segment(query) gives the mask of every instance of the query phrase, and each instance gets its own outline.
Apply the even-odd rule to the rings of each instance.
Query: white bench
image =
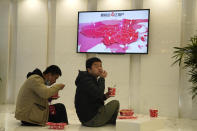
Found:
[[[154,131],[164,128],[164,118],[159,117],[157,118],[150,118],[149,116],[145,115],[137,115],[138,118],[136,119],[117,119],[116,124],[116,131]]]

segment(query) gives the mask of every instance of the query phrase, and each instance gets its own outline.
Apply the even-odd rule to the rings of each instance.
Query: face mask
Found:
[[[49,80],[45,80],[45,85],[50,86],[51,85]]]

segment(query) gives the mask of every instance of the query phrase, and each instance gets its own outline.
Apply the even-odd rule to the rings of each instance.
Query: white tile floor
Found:
[[[18,121],[14,118],[14,114],[15,106],[13,105],[0,105],[0,131],[41,131],[48,131],[52,130],[47,128],[49,127],[28,127],[20,126],[20,122]],[[167,118],[165,121],[165,128],[157,131],[197,131],[197,120],[183,119],[179,119]],[[70,125],[69,125],[63,130],[68,131],[114,131],[116,130],[115,126],[109,125],[107,125],[103,127],[93,128],[81,126],[76,115],[73,111],[67,109]],[[122,131],[127,131],[126,129],[122,129]]]

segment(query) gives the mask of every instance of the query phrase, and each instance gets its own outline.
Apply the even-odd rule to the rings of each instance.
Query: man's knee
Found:
[[[112,100],[112,101],[114,104],[119,106],[120,104],[121,103],[117,100]]]
[[[56,103],[58,104],[54,104],[58,109],[62,110],[66,110],[66,109],[65,105],[61,103]]]
[[[114,105],[117,107],[121,106],[120,105],[119,101],[117,100],[113,100],[111,101],[113,104]]]

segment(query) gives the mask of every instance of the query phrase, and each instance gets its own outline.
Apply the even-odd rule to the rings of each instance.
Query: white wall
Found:
[[[0,103],[4,103],[6,98],[6,91],[8,72],[9,48],[9,16],[9,1],[5,0],[1,0],[0,3],[0,35],[0,79],[1,77],[2,81],[0,81]]]
[[[87,0],[58,0],[56,4],[56,28],[55,49],[55,64],[59,65],[62,70],[63,75],[59,78],[58,82],[61,82],[66,84],[65,88],[60,93],[61,98],[56,102],[63,102],[67,108],[74,108],[74,99],[76,87],[75,84],[75,80],[78,74],[78,70],[83,70],[85,69],[85,65],[86,55],[84,54],[77,54],[76,52],[77,38],[77,27],[78,11],[82,11],[87,10]]]
[[[38,67],[42,70],[45,69],[47,62],[46,64],[47,54],[47,32],[48,28],[47,15],[47,0],[18,0],[17,5],[17,45],[16,72],[16,92],[15,97],[17,96],[19,88],[20,88],[26,78],[26,74],[30,71],[34,71],[33,70]]]
[[[103,60],[105,68],[109,70],[109,75],[108,79],[109,83],[114,81],[118,84],[117,90],[118,94],[116,98],[120,100],[121,108],[125,108],[129,106],[135,110],[136,112],[148,114],[149,108],[158,108],[161,115],[178,117],[178,98],[179,76],[179,69],[176,67],[171,67],[172,60],[171,58],[174,45],[179,47],[180,43],[181,6],[177,0],[169,1],[164,0],[159,2],[155,0],[147,0],[140,3],[136,1],[132,4],[130,0],[124,0],[126,1],[118,0],[114,1],[110,0],[98,0],[98,5],[97,10],[124,9],[131,9],[131,6],[136,9],[136,6],[143,6],[143,8],[150,8],[151,10],[150,32],[149,49],[149,54],[147,55],[106,55],[97,55]]]
[[[186,38],[182,32],[186,29],[189,33],[189,27],[187,27],[182,13],[184,5],[189,4],[187,0],[183,1],[177,0],[96,0],[60,0],[56,1],[50,0],[19,0],[15,3],[12,3],[15,7],[9,16],[9,1],[5,0],[1,0],[0,3],[0,31],[0,72],[0,76],[4,78],[3,88],[0,87],[0,101],[4,101],[7,87],[9,94],[9,100],[14,101],[18,93],[20,87],[26,78],[27,73],[37,67],[43,70],[50,64],[58,64],[62,70],[63,75],[56,81],[67,84],[65,89],[60,92],[61,98],[55,102],[63,102],[67,108],[74,109],[74,98],[76,86],[74,82],[79,70],[85,70],[85,59],[92,56],[100,57],[103,62],[103,66],[108,72],[108,76],[106,80],[106,87],[115,84],[117,85],[117,96],[111,99],[119,99],[122,108],[133,108],[135,112],[147,114],[150,108],[159,108],[159,115],[166,116],[178,117],[179,113],[189,113],[186,115],[180,115],[182,118],[188,116],[192,106],[190,97],[185,90],[189,83],[182,83],[183,78],[185,82],[187,77],[183,71],[179,72],[180,67],[176,66],[170,67],[173,61],[172,57],[173,47],[182,45]],[[149,55],[89,55],[76,53],[77,31],[77,11],[95,10],[136,9],[135,8],[151,8],[150,26]],[[12,27],[8,24],[13,22],[16,25]],[[9,18],[14,18],[11,22]],[[7,78],[11,79],[7,82]],[[8,84],[12,80],[12,84]],[[185,107],[189,105],[189,109]],[[14,91],[14,93],[9,92]],[[12,98],[12,93],[14,97]]]
[[[181,36],[180,37],[181,25],[181,2],[178,0],[159,0],[161,1],[153,0],[144,0],[143,4],[143,8],[151,8],[150,27],[149,54],[141,57],[140,88],[140,112],[147,114],[150,108],[158,108],[160,115],[178,117],[178,112],[179,102],[178,98],[179,96],[178,92],[179,88],[179,70],[178,66],[170,67],[174,60],[171,57],[173,56],[172,51],[173,53],[173,47],[180,46],[180,42]]]
[[[130,0],[97,0],[97,10],[124,10],[131,9],[132,3],[132,1]]]

